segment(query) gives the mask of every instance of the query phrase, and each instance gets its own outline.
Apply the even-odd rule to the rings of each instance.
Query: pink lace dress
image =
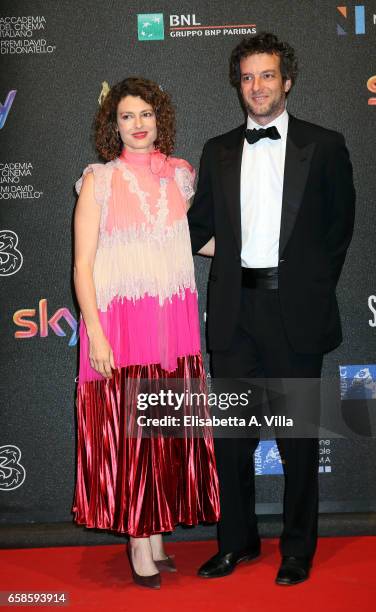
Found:
[[[215,522],[219,517],[219,497],[212,436],[209,427],[198,437],[143,437],[141,428],[129,430],[129,419],[134,418],[141,381],[180,379],[186,389],[192,380],[205,388],[205,377],[200,348],[197,294],[186,213],[187,201],[193,194],[194,171],[185,160],[164,157],[158,150],[151,153],[131,153],[124,149],[122,155],[110,163],[89,165],[82,174],[93,173],[96,205],[101,207],[100,230],[93,274],[99,315],[104,332],[113,350],[116,368],[111,379],[105,379],[90,366],[88,339],[84,321],[80,318],[80,353],[77,401],[78,438],[77,475],[73,511],[75,521],[88,527],[109,529],[139,537],[172,530],[177,523],[192,525],[202,521]],[[75,186],[79,194],[82,183],[82,176]]]

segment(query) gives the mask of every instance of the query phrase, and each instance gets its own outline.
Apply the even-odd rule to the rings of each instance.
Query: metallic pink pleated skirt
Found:
[[[159,533],[172,531],[177,524],[195,525],[201,522],[216,522],[219,518],[219,495],[212,433],[210,428],[203,429],[198,436],[173,437],[157,436],[144,437],[141,427],[136,426],[137,399],[142,381],[151,380],[181,379],[188,384],[191,379],[205,387],[205,377],[201,354],[178,358],[178,368],[172,372],[165,371],[158,365],[124,367],[114,371],[113,378],[106,380],[85,382],[79,386],[77,398],[77,478],[72,510],[75,522],[90,528],[108,529],[135,537],[145,537]]]

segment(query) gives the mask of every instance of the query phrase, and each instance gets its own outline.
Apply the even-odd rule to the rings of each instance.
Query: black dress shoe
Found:
[[[308,579],[311,565],[310,558],[304,557],[284,556],[276,578],[276,584],[287,586],[298,584]]]
[[[131,570],[134,583],[138,585],[143,587],[155,589],[159,589],[161,585],[161,577],[159,572],[155,574],[147,576],[143,576],[138,574],[135,570],[132,559],[131,552],[129,544],[127,548],[127,553]]]
[[[201,566],[198,572],[198,576],[206,578],[213,578],[225,576],[231,574],[234,570],[237,564],[246,561],[250,561],[256,559],[260,554],[260,547],[249,549],[245,549],[238,552],[232,552],[225,554],[218,553]]]
[[[169,572],[177,572],[177,569],[174,561],[173,556],[167,556],[167,558],[162,560],[154,560],[154,562],[160,572],[162,571]]]

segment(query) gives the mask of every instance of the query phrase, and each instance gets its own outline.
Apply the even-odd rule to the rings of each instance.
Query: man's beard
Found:
[[[278,99],[274,101],[263,110],[258,110],[254,108],[246,101],[244,102],[247,113],[249,115],[257,117],[266,117],[274,115],[278,110],[282,110],[284,106],[284,97],[281,95]]]

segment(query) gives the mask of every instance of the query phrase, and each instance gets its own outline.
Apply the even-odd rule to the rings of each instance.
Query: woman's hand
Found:
[[[112,369],[115,369],[115,366],[113,352],[110,345],[103,332],[98,332],[89,338],[90,347],[89,354],[90,366],[106,378],[112,378]]]

